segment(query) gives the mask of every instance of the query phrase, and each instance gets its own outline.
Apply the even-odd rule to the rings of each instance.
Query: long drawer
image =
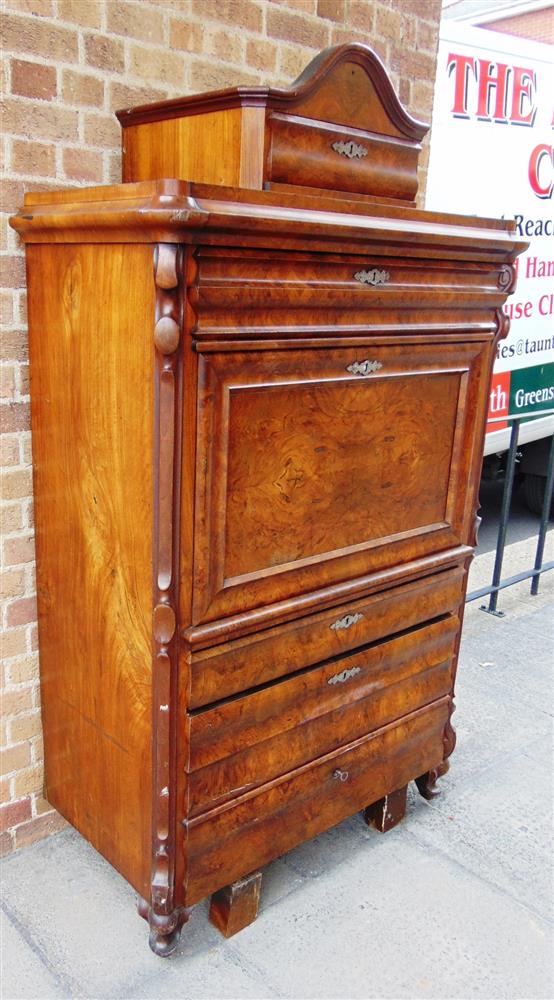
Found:
[[[456,610],[460,604],[465,570],[461,566],[362,599],[344,606],[302,618],[248,637],[197,652],[191,658],[189,706],[194,709],[266,683],[302,668],[329,658]]]
[[[454,306],[466,309],[493,309],[504,300],[499,283],[499,265],[462,266],[456,263],[391,257],[379,258],[368,255],[336,256],[320,254],[314,255],[210,247],[199,250],[199,282],[188,293],[197,304],[200,337],[245,338],[244,327],[254,326],[259,336],[264,327],[279,328],[281,338],[290,326],[314,327],[324,314],[334,313],[342,334],[349,327],[352,336],[360,323],[367,323],[376,309],[400,310],[396,325],[417,324],[419,317],[407,315],[406,309],[450,309]],[[399,329],[388,331],[400,337]],[[422,325],[419,332],[429,334]],[[383,332],[378,323],[376,332]]]
[[[278,857],[299,843],[311,838],[438,764],[443,758],[443,730],[449,714],[449,696],[438,701],[288,774],[253,792],[186,822],[188,868],[184,904],[191,905],[222,886]]]
[[[254,693],[231,699],[213,708],[189,715],[189,813],[195,815],[268,781],[386,724],[449,693],[452,685],[452,664],[457,633],[460,623],[457,615],[450,615],[423,627],[416,627],[387,641],[379,641],[342,658],[333,658],[321,665],[299,671],[287,679]]]

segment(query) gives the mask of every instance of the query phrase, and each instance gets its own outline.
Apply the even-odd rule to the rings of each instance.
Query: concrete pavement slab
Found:
[[[0,933],[3,954],[1,991],[4,1000],[54,1000],[71,997],[70,984],[61,984],[55,971],[49,969],[44,956],[35,950],[31,941],[23,935],[16,926],[3,911],[0,915]]]
[[[407,833],[432,851],[438,851],[456,859],[464,868],[505,892],[538,915],[552,920],[552,859],[551,844],[553,813],[552,793],[549,794],[550,766],[547,762],[533,764],[521,753],[493,769],[480,775],[462,789],[457,788],[455,772],[441,796],[429,804],[423,801],[417,803],[406,827]]]
[[[400,827],[383,837],[375,833],[355,856],[325,875],[307,882],[299,891],[279,905],[279,926],[288,931],[277,934],[273,911],[263,912],[257,922],[235,939],[235,948],[241,952],[245,962],[265,963],[269,982],[277,986],[282,996],[290,998],[457,998],[480,997],[503,1000],[527,997],[550,999],[552,987],[550,942],[547,923],[466,870],[454,860],[416,843]]]

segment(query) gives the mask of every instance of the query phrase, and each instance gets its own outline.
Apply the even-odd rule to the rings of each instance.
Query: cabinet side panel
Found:
[[[152,380],[154,301],[151,246],[107,245],[28,246],[28,267],[32,414],[41,684],[48,800],[142,893],[149,891],[151,845],[151,694]]]
[[[238,108],[130,126],[123,130],[123,178],[125,182],[171,177],[202,183],[233,186],[240,182],[241,139],[241,109]]]

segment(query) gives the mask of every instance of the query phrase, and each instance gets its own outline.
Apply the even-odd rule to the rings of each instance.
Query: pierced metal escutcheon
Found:
[[[336,769],[333,773],[333,778],[340,781],[342,783],[346,782],[349,778],[349,772],[340,770],[341,769]]]
[[[354,362],[346,367],[346,371],[356,375],[366,376],[377,371],[383,367],[382,363],[378,361],[373,361],[365,360],[361,362]]]
[[[333,630],[337,631],[349,628],[365,617],[362,613],[357,612],[355,613],[348,613],[340,619],[328,626]]]
[[[362,671],[360,667],[354,667],[349,669],[346,669],[328,679],[327,684],[336,684],[343,683],[355,676]]]
[[[385,283],[390,280],[390,272],[373,268],[373,269],[357,271],[354,275],[354,279],[361,283],[376,286]]]
[[[362,158],[368,155],[368,149],[352,140],[345,142],[341,140],[332,143],[332,147],[337,153],[350,159],[357,158]]]

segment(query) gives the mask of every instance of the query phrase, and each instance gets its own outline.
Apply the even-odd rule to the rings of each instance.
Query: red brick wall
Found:
[[[544,43],[554,44],[554,5],[540,10],[533,11],[485,24],[480,27]]]
[[[7,227],[7,217],[20,205],[25,190],[120,181],[120,132],[113,110],[137,103],[238,84],[288,85],[322,47],[355,39],[372,45],[383,59],[403,103],[418,117],[430,121],[441,0],[153,0],[4,0],[4,76],[2,236],[1,353],[2,574],[1,609],[3,636],[2,811],[4,851],[27,844],[63,825],[43,797],[43,752],[41,734],[35,594],[24,259],[15,233]],[[425,155],[421,175],[425,180]]]

